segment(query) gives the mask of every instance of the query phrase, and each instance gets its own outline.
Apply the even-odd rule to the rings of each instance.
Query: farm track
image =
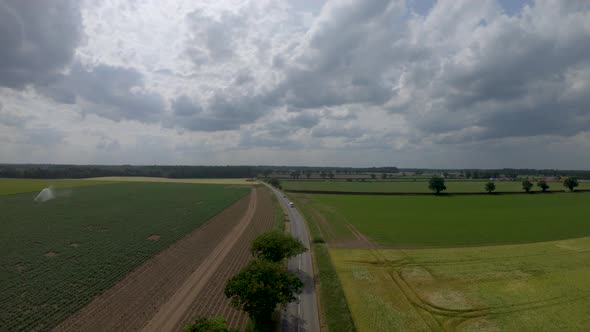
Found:
[[[140,330],[157,312],[161,305],[169,299],[183,283],[207,258],[218,245],[228,235],[228,229],[232,229],[248,209],[251,202],[252,194],[239,200],[206,223],[155,256],[130,273],[114,286],[97,297],[81,310],[63,321],[53,330],[58,331],[129,331]]]
[[[243,313],[231,307],[230,300],[225,297],[224,290],[226,280],[235,274],[252,259],[249,251],[250,243],[258,234],[272,229],[274,222],[274,210],[269,208],[272,204],[271,194],[266,190],[259,190],[258,199],[258,207],[252,221],[238,242],[231,250],[224,261],[219,267],[215,273],[216,278],[211,278],[204,290],[200,292],[193,302],[188,313],[184,318],[179,327],[199,317],[207,317],[215,315],[220,315],[226,318],[229,327],[242,330],[246,327],[247,316]]]
[[[234,229],[223,240],[199,267],[191,275],[176,292],[159,310],[143,329],[145,331],[174,331],[179,330],[194,318],[205,316],[224,316],[232,326],[238,326],[245,327],[246,317],[230,307],[228,302],[223,293],[225,281],[249,261],[248,247],[251,241],[264,227],[258,224],[267,225],[269,230],[274,222],[272,204],[269,198],[265,202],[264,197],[270,197],[263,189],[259,188],[253,193],[252,206]],[[267,216],[260,221],[260,216]]]

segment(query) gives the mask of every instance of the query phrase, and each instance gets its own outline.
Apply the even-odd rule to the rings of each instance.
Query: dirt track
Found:
[[[208,283],[201,293],[195,298],[187,315],[184,320],[178,326],[178,328],[198,317],[222,316],[226,318],[229,327],[236,328],[243,330],[246,324],[247,316],[243,313],[230,306],[230,302],[225,296],[223,292],[226,280],[237,273],[245,264],[252,259],[249,250],[250,244],[255,237],[262,232],[267,231],[272,229],[274,222],[274,212],[272,205],[271,193],[261,188],[258,193],[258,207],[252,221],[238,242],[232,249],[215,273],[215,277],[210,279]]]
[[[178,330],[180,324],[187,319],[190,314],[188,311],[195,298],[205,287],[208,281],[219,267],[233,247],[238,241],[253,218],[254,213],[256,209],[257,193],[255,189],[252,193],[249,205],[245,215],[241,218],[239,222],[216,247],[213,251],[189,277],[185,281],[182,285],[168,301],[161,306],[156,314],[143,329],[145,331],[173,331]]]
[[[157,326],[159,331],[178,329],[196,315],[202,315],[201,311],[195,309],[195,299],[202,289],[209,290],[211,280],[227,279],[224,271],[230,268],[236,271],[248,262],[249,256],[236,260],[237,253],[233,252],[236,247],[241,247],[247,236],[242,235],[252,233],[251,229],[256,229],[255,233],[272,228],[272,210],[269,199],[260,199],[259,195],[265,197],[269,194],[259,189],[254,189],[252,193],[234,204],[212,219],[205,225],[197,229],[138,268],[109,290],[95,298],[91,303],[56,327],[56,331],[130,331]],[[236,327],[245,325],[245,317],[235,310],[230,317],[225,317]],[[210,312],[215,315],[231,314],[225,302],[225,307],[211,305],[207,307],[219,307],[220,311]],[[214,293],[214,297],[202,299],[209,301],[213,298],[222,303],[227,300]],[[266,221],[258,219],[265,213],[270,215],[268,226],[264,227]],[[171,315],[163,315],[165,311]],[[185,295],[186,290],[190,291]]]

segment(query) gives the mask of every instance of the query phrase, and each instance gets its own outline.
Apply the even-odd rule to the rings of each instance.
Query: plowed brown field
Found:
[[[270,194],[265,188],[256,188],[251,194],[232,205],[207,223],[156,256],[128,275],[119,283],[93,300],[89,305],[57,326],[55,330],[60,331],[130,331],[148,328],[158,314],[172,303],[173,312],[182,313],[167,325],[177,330],[185,323],[196,317],[205,316],[224,316],[233,328],[245,326],[246,317],[228,306],[228,302],[223,295],[225,280],[251,260],[248,251],[249,242],[259,233],[271,229],[273,224],[273,210]],[[194,297],[174,302],[181,297],[179,290],[191,283]],[[201,273],[194,273],[210,269]]]

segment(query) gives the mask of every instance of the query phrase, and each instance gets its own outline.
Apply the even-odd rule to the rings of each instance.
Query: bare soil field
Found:
[[[157,313],[177,295],[179,289],[191,279],[202,287],[210,281],[225,278],[218,275],[223,269],[232,268],[237,270],[248,261],[248,257],[239,261],[243,265],[232,266],[228,259],[238,255],[229,252],[244,241],[246,235],[272,228],[272,205],[264,197],[268,194],[259,188],[253,190],[251,194],[235,203],[205,224],[171,246],[126,276],[123,280],[107,291],[95,298],[91,303],[56,327],[55,331],[95,331],[102,330],[135,331],[143,329]],[[186,318],[174,326],[179,326],[194,317],[187,308],[173,307],[184,313],[179,319]],[[243,326],[246,318],[234,319],[234,315],[226,318],[235,326]],[[194,273],[202,270],[202,266],[216,272],[199,276]],[[257,219],[266,214],[270,215],[270,221]],[[191,307],[195,301],[177,302]],[[222,311],[214,311],[214,315],[222,315]]]

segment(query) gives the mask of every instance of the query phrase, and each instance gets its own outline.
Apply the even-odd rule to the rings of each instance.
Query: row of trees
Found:
[[[290,258],[299,255],[307,250],[301,241],[280,231],[273,231],[259,235],[253,242],[250,250],[255,259],[234,276],[227,281],[224,293],[230,299],[233,306],[247,313],[254,324],[255,331],[263,332],[273,330],[272,314],[279,308],[297,299],[296,295],[301,293],[304,284],[299,277],[287,270],[285,262]],[[210,319],[200,319],[185,328],[184,332],[208,332],[212,331],[221,332],[231,331],[226,326],[224,319],[219,317]]]
[[[429,184],[429,189],[433,191],[437,194],[447,189],[444,178],[436,176],[430,179]],[[574,177],[567,177],[563,182],[563,186],[568,188],[570,191],[574,191],[575,188],[579,186],[578,178]],[[531,191],[534,185],[532,182],[527,179],[522,181],[522,189],[527,193]],[[550,187],[548,183],[544,180],[537,181],[537,186],[545,193]],[[486,183],[484,188],[488,193],[492,193],[496,188],[496,184],[491,181]]]

